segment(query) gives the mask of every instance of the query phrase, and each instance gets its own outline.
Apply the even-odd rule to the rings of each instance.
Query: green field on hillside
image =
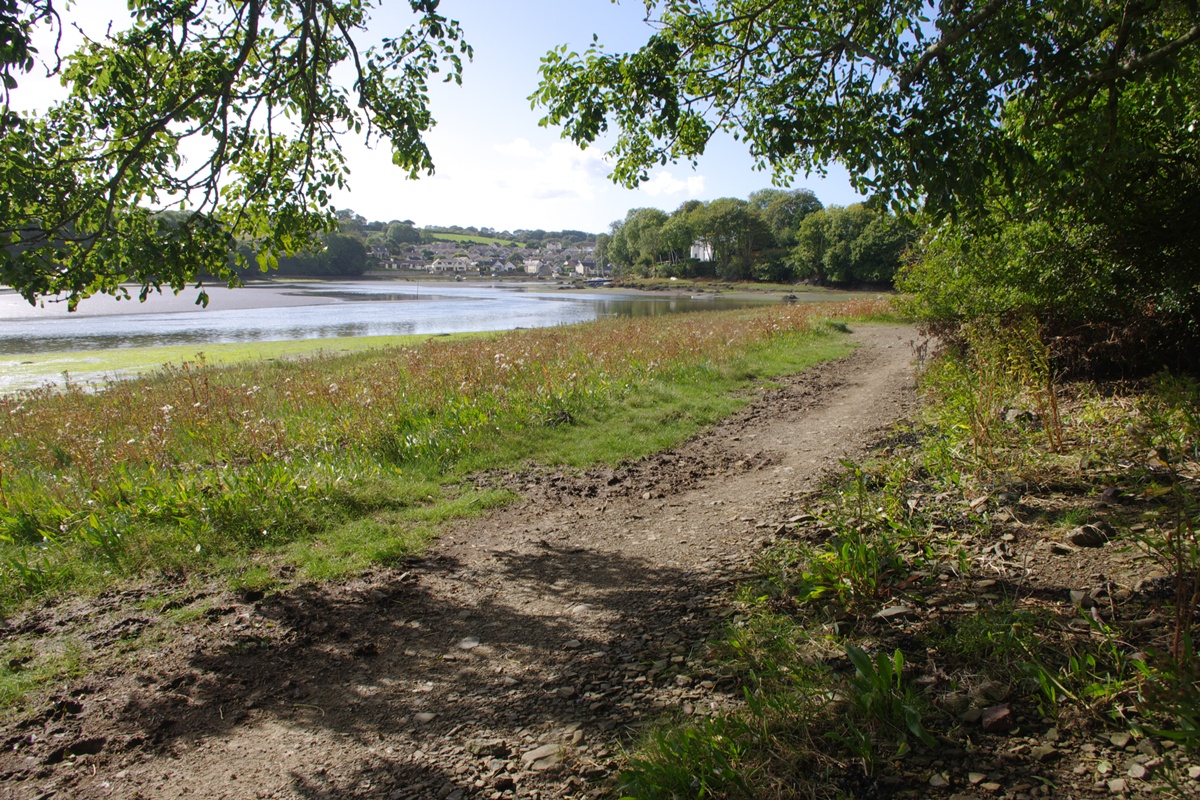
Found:
[[[462,234],[444,233],[432,233],[433,239],[438,240],[474,244],[480,244],[498,246],[507,246],[526,247],[523,243],[517,241],[494,238],[490,237]]]

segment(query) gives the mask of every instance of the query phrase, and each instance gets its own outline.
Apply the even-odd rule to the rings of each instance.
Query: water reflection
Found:
[[[720,298],[652,297],[560,291],[538,292],[491,286],[429,286],[347,282],[315,286],[283,285],[227,290],[209,290],[213,298],[208,309],[198,309],[185,298],[153,296],[146,304],[83,301],[80,314],[64,314],[61,308],[32,309],[13,293],[0,293],[0,353],[12,355],[144,346],[228,343],[407,334],[433,334],[540,327],[576,323],[606,317],[637,317],[705,310],[737,308],[773,301]]]

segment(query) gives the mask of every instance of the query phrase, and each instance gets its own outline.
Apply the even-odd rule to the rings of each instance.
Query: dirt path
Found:
[[[765,391],[743,412],[677,449],[616,470],[490,476],[512,485],[526,500],[447,534],[427,559],[404,570],[383,570],[334,587],[304,586],[264,598],[191,597],[198,616],[156,646],[138,645],[136,666],[93,677],[59,696],[43,713],[0,731],[0,797],[408,798],[587,797],[636,727],[668,711],[699,715],[738,701],[737,686],[705,665],[703,641],[723,619],[715,598],[735,580],[763,542],[800,509],[798,500],[840,456],[856,454],[911,402],[911,328],[863,326],[853,335],[862,345],[854,354]],[[115,642],[148,626],[148,614],[132,611],[138,593],[124,593],[76,613],[112,617],[101,629]],[[70,624],[72,609],[57,608],[20,625]]]

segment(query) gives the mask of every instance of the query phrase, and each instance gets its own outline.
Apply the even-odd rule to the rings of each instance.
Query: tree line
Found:
[[[403,250],[406,245],[428,244],[439,240],[439,235],[451,235],[477,239],[481,241],[496,240],[524,248],[539,249],[549,242],[557,242],[564,246],[594,241],[597,235],[580,230],[566,229],[558,231],[548,231],[541,229],[520,229],[512,231],[483,227],[452,225],[447,226],[431,225],[419,227],[411,220],[371,221],[351,210],[341,209],[336,212],[339,233],[357,238],[369,247],[386,247],[393,251]]]
[[[868,203],[827,207],[808,189],[787,190],[771,188],[753,192],[748,199],[723,198],[707,202],[688,200],[670,214],[655,208],[634,208],[597,240],[598,257],[623,273],[659,277],[715,277],[723,280],[781,282],[805,280],[820,284],[890,284],[908,247],[917,237],[917,227],[910,217],[902,217]]]

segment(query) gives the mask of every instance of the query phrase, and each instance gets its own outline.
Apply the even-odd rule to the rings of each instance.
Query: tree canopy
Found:
[[[1076,363],[1098,364],[1098,346],[1122,352],[1123,365],[1143,371],[1163,364],[1200,366],[1200,160],[1200,8],[1194,0],[833,0],[813,5],[793,0],[647,0],[647,15],[654,32],[634,53],[611,53],[598,41],[580,54],[561,47],[543,58],[540,84],[531,99],[545,109],[544,121],[581,145],[610,140],[614,179],[631,187],[644,180],[650,167],[673,160],[695,160],[719,131],[733,133],[779,182],[838,161],[847,167],[858,190],[922,212],[933,223],[922,258],[903,284],[916,295],[915,312],[945,332],[976,313],[1036,316],[1050,341],[1071,343]],[[813,270],[834,270],[854,260],[848,248],[822,249],[827,223],[849,224],[856,215],[839,214],[801,226],[796,250]],[[888,253],[894,236],[879,223],[860,252]]]
[[[817,5],[794,0],[646,0],[647,16],[656,31],[636,53],[610,53],[597,41],[580,55],[564,46],[544,56],[541,83],[531,98],[547,110],[542,124],[562,126],[566,136],[585,146],[600,140],[611,127],[616,129],[614,179],[630,187],[647,178],[648,167],[671,160],[697,158],[717,131],[729,131],[746,142],[752,154],[781,179],[839,161],[849,169],[857,189],[868,195],[885,194],[941,215],[979,205],[993,180],[1010,178],[1019,164],[1043,156],[1029,139],[1048,129],[1096,138],[1093,109],[1109,109],[1122,94],[1174,70],[1200,40],[1200,20],[1193,0],[1052,0],[1035,4],[1002,0],[835,0]],[[1075,169],[1096,167],[1106,156],[1101,146],[1092,152],[1074,150]],[[1049,182],[1072,176],[1048,171],[1042,177]],[[1102,127],[1100,132],[1114,139],[1120,131]]]
[[[321,234],[338,230],[331,191],[344,186],[347,174],[337,136],[348,133],[391,142],[394,162],[412,177],[434,170],[423,136],[435,123],[428,109],[427,84],[436,73],[456,82],[472,49],[463,41],[459,24],[440,14],[438,0],[408,0],[415,18],[410,27],[365,49],[360,42],[379,0],[129,0],[131,25],[87,41],[73,54],[41,54],[50,69],[60,74],[68,96],[41,114],[23,114],[9,108],[22,76],[36,67],[35,33],[61,34],[64,0],[0,0],[0,72],[4,89],[0,120],[0,283],[14,287],[28,300],[63,293],[71,305],[93,293],[121,293],[124,280],[140,284],[142,295],[165,286],[179,291],[205,269],[232,281],[240,264],[223,267],[236,241],[250,242],[262,269],[284,255],[319,247]],[[341,86],[332,74],[341,64],[349,64],[353,86]],[[164,207],[187,211],[183,218],[155,213]]]
[[[655,208],[636,208],[611,225],[598,257],[614,264],[622,272],[656,276],[697,277],[713,276],[726,280],[752,280],[778,282],[810,280],[820,284],[890,283],[917,234],[913,221],[864,204],[826,209],[810,190],[762,189],[751,194],[748,200],[721,198],[706,202],[687,200],[669,215]]]

